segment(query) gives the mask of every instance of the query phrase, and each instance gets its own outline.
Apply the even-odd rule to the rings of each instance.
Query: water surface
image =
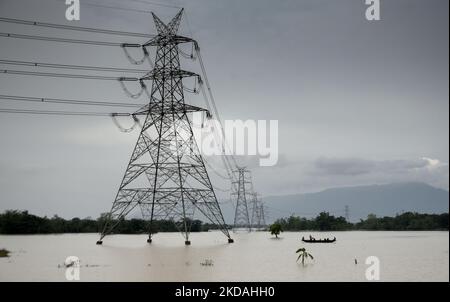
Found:
[[[5,248],[11,251],[10,258],[0,258],[0,281],[66,281],[64,262],[67,256],[77,256],[80,260],[80,281],[366,281],[365,272],[366,268],[365,259],[370,256],[377,256],[380,261],[380,281],[449,281],[449,232],[354,232],[312,233],[316,238],[337,236],[337,242],[332,244],[310,244],[302,243],[300,238],[311,233],[284,232],[279,239],[275,239],[266,232],[234,233],[235,244],[228,244],[224,235],[219,232],[195,233],[191,234],[192,246],[185,246],[183,237],[177,233],[164,233],[156,234],[151,245],[147,244],[145,235],[115,235],[106,237],[102,246],[96,246],[97,234],[27,235],[20,236],[0,235],[0,248]],[[304,247],[316,258],[305,265],[296,262],[296,250],[300,247]],[[202,265],[210,260],[213,265]]]

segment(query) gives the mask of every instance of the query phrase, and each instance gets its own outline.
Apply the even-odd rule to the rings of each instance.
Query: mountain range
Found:
[[[424,183],[401,183],[374,185],[333,188],[327,189],[319,192],[278,196],[271,196],[263,197],[267,218],[267,223],[272,222],[278,218],[287,217],[293,214],[302,217],[311,218],[324,211],[336,216],[346,216],[346,206],[348,209],[348,214],[350,222],[356,222],[367,217],[368,214],[374,214],[378,216],[394,216],[403,212],[409,211],[423,213],[441,213],[449,211],[449,192],[445,190],[434,187]],[[232,223],[234,218],[234,206],[230,203],[226,203],[221,205],[224,216],[227,223]],[[250,204],[249,209],[251,215]]]

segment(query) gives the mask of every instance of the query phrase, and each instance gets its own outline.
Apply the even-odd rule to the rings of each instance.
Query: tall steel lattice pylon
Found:
[[[266,212],[264,206],[264,205],[261,201],[260,208],[260,227],[265,227],[267,226],[266,221]]]
[[[243,167],[239,167],[233,171],[236,180],[232,182],[234,190],[231,195],[236,197],[236,204],[234,222],[234,229],[242,228],[246,228],[251,232],[251,223],[249,213],[248,203],[251,199],[250,197],[252,193],[252,184],[250,176],[250,171]]]
[[[251,226],[254,228],[261,228],[265,226],[265,219],[264,206],[262,200],[259,198],[257,193],[256,192],[252,194],[252,199],[251,204],[252,202],[252,207]]]
[[[349,222],[350,220],[350,210],[348,205],[345,205],[344,209],[344,213],[346,221]]]
[[[137,111],[134,115],[144,115],[145,120],[124,176],[100,237],[98,244],[102,244],[102,239],[113,231],[115,227],[126,215],[139,206],[144,219],[149,220],[148,243],[152,243],[152,236],[155,232],[154,225],[155,220],[172,220],[185,238],[185,244],[190,245],[189,237],[190,227],[196,210],[200,211],[208,220],[217,225],[228,238],[229,243],[233,242],[227,228],[212,185],[193,134],[192,126],[188,113],[207,110],[190,105],[185,104],[182,79],[186,77],[196,77],[201,81],[199,75],[180,69],[179,50],[178,45],[182,43],[193,43],[197,48],[197,44],[193,39],[177,35],[183,9],[166,25],[153,13],[157,35],[145,44],[144,47],[156,46],[156,57],[153,70],[140,79],[141,82],[151,80],[152,84],[149,103]]]

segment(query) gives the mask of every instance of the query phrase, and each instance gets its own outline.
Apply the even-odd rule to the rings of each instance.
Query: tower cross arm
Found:
[[[209,112],[207,109],[183,103],[176,103],[169,107],[164,105],[162,102],[151,102],[133,113],[134,117],[136,115],[147,115],[151,113],[155,114],[159,114],[161,112],[163,105],[164,107],[165,112],[170,113],[174,112],[177,113],[184,113],[201,112],[205,112],[209,114]]]
[[[185,43],[193,43],[197,46],[197,42],[194,39],[187,37],[179,35],[158,35],[153,38],[144,44],[142,45],[145,47],[155,46],[166,45],[170,45],[168,44],[175,45]]]
[[[200,78],[200,75],[196,74],[196,73],[184,70],[178,69],[173,70],[171,69],[155,68],[138,80],[149,80],[160,79],[167,78],[165,79],[174,78],[196,77]]]

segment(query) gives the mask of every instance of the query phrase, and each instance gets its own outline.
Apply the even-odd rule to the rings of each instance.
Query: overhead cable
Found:
[[[139,69],[120,68],[112,67],[89,66],[81,65],[56,64],[51,63],[33,62],[27,61],[5,60],[0,59],[0,64],[4,64],[18,66],[42,67],[46,68],[69,69],[84,70],[97,71],[116,72],[139,73],[147,73],[147,70]]]
[[[174,5],[162,3],[152,1],[138,0],[128,0],[131,2],[141,3],[150,5],[154,5],[164,7],[171,8],[180,9],[183,7]]]
[[[129,116],[132,114],[128,113],[115,113],[93,112],[88,112],[66,111],[59,111],[41,110],[37,110],[15,109],[4,109],[0,108],[0,113],[22,114],[45,115],[58,115],[81,116],[104,116],[104,117],[108,116],[108,117],[113,115],[116,116]]]
[[[21,34],[9,33],[0,32],[0,37],[19,39],[36,40],[41,41],[58,42],[62,43],[81,44],[103,46],[121,47],[124,43],[112,42],[98,41],[88,40],[72,39],[55,37],[31,35],[25,35]]]
[[[10,100],[30,102],[49,103],[63,104],[84,105],[98,106],[119,107],[129,107],[134,108],[143,106],[140,104],[127,103],[113,102],[92,101],[82,100],[76,100],[56,98],[44,98],[24,96],[6,95],[0,95],[0,99],[5,100]]]
[[[26,71],[10,70],[0,69],[0,73],[5,74],[22,75],[37,76],[50,77],[65,78],[86,79],[105,80],[120,81],[124,79],[123,77],[114,77],[106,76],[92,75],[74,74],[58,73],[38,72]],[[139,80],[138,78],[126,78],[134,81]]]
[[[151,35],[142,33],[138,33],[122,31],[101,29],[97,28],[72,26],[68,25],[50,23],[26,20],[0,17],[0,22],[18,24],[33,26],[59,29],[88,32],[103,34],[125,36],[129,36],[147,38],[151,38],[156,35]]]

